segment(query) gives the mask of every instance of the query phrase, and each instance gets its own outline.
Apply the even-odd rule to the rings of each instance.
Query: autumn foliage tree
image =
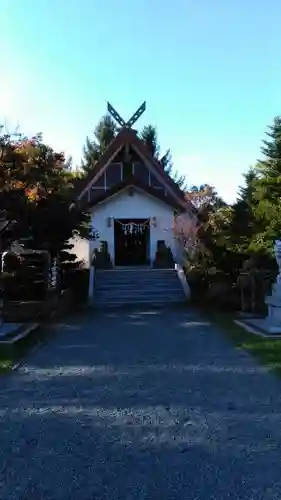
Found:
[[[214,188],[206,184],[198,187],[193,185],[186,193],[185,196],[188,206],[193,208],[186,211],[175,216],[173,227],[173,233],[181,247],[185,248],[187,254],[189,259],[196,254],[204,252],[204,238],[209,222],[210,214],[214,212],[216,207],[219,207],[223,205],[223,201],[218,197]]]
[[[76,256],[71,256],[68,252],[69,248],[68,241],[76,231],[85,236],[88,234],[88,216],[80,211],[75,206],[71,208],[73,188],[72,174],[68,164],[63,154],[55,152],[52,148],[44,144],[40,135],[30,138],[23,137],[15,138],[8,134],[3,133],[0,138],[0,208],[5,211],[7,219],[14,222],[10,237],[11,241],[18,240],[28,240],[28,247],[47,250],[54,257],[61,253],[62,260],[74,260]]]
[[[179,252],[181,252],[182,256],[178,255],[182,260],[183,265],[187,260],[192,258],[199,247],[200,243],[199,239],[198,234],[200,228],[199,221],[196,215],[189,212],[178,213],[174,218],[172,230],[174,239],[176,239]]]
[[[214,187],[205,184],[200,186],[192,186],[186,194],[186,199],[193,205],[196,210],[197,221],[196,230],[196,246],[191,259],[189,259],[189,268],[197,269],[200,275],[200,280],[204,276],[215,273],[218,275],[222,273],[226,276],[230,277],[237,273],[242,264],[243,257],[239,251],[233,247],[232,240],[232,232],[233,210],[231,206],[227,205],[217,193]]]

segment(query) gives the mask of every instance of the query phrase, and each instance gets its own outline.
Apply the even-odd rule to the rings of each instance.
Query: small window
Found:
[[[134,163],[134,174],[137,179],[144,184],[149,184],[149,172],[147,168],[144,164],[140,163]]]
[[[107,188],[113,187],[121,182],[121,169],[122,165],[119,163],[113,163],[108,166],[108,167],[106,171],[106,184]]]
[[[128,163],[124,163],[123,166],[123,180],[127,180],[126,179],[131,177],[132,175],[132,164]]]

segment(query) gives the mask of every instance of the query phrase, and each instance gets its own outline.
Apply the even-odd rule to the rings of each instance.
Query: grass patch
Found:
[[[5,373],[11,370],[16,361],[15,358],[15,354],[10,346],[0,345],[0,374]]]
[[[5,373],[9,372],[12,369],[13,365],[14,364],[12,359],[1,359],[0,357],[0,374],[4,372]],[[0,355],[1,357],[1,353],[0,351]]]
[[[206,314],[211,322],[217,325],[222,333],[236,346],[245,350],[258,359],[260,363],[268,367],[280,376],[281,376],[281,339],[267,339],[254,334],[245,330],[240,326],[234,323],[235,316],[231,313],[217,312],[208,312]]]

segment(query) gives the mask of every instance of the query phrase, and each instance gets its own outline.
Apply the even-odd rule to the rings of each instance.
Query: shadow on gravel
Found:
[[[24,367],[1,384],[0,400],[1,448],[0,475],[0,497],[6,500],[35,498],[47,500],[142,499],[181,500],[187,498],[205,500],[234,498],[262,500],[281,499],[280,464],[281,424],[280,382],[269,376],[249,358],[224,342],[211,325],[189,312],[140,311],[127,313],[123,311],[82,317],[74,323],[57,325],[59,332],[55,340],[32,356]]]

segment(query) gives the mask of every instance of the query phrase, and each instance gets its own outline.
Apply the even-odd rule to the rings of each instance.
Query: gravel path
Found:
[[[227,344],[216,330],[190,312],[179,311],[157,311],[101,313],[58,326],[59,334],[47,345],[34,353],[14,375],[0,378],[0,498],[4,500],[122,500],[126,499],[169,500],[223,500],[228,499],[281,500],[281,381],[266,372],[244,353]]]

